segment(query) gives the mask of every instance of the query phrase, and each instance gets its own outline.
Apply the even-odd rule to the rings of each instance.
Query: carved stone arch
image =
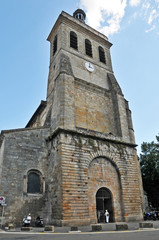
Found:
[[[92,223],[97,222],[97,216],[96,195],[97,191],[101,188],[109,189],[109,190],[112,194],[112,202],[113,210],[112,208],[114,222],[115,221],[122,221],[123,219],[122,204],[122,189],[120,173],[117,165],[110,154],[104,154],[100,152],[94,154],[94,158],[91,158],[88,165],[88,192],[89,210],[90,218]]]
[[[88,168],[92,160],[96,158],[101,157],[108,159],[114,164],[115,164],[115,165],[118,170],[119,172],[119,170],[116,164],[117,160],[113,153],[111,153],[107,151],[98,151],[91,153],[88,161]]]
[[[27,168],[29,169],[25,170],[24,176],[26,176],[28,173],[29,172],[33,170],[37,171],[38,172],[43,176],[44,176],[44,173],[42,169],[38,169],[38,168],[33,167],[31,168]]]
[[[113,159],[113,158],[108,157],[104,155],[98,155],[98,156],[92,159],[89,163],[88,169],[89,167],[94,160],[95,162],[98,158],[102,158],[106,161],[109,161],[116,170],[117,173],[120,181],[120,188],[121,186],[121,175],[118,167],[116,163]]]

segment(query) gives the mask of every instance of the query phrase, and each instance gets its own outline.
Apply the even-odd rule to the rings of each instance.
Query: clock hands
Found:
[[[86,69],[90,72],[93,72],[94,71],[94,67],[92,63],[88,62],[86,62],[85,65]]]
[[[90,62],[89,64],[89,68],[92,68],[92,66]]]

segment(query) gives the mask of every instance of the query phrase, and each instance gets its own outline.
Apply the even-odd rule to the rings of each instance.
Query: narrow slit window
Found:
[[[77,34],[76,33],[71,31],[70,34],[70,47],[74,48],[74,49],[78,50],[78,43]]]
[[[87,38],[85,41],[85,49],[86,55],[90,56],[91,58],[92,56],[92,47],[91,43]]]
[[[53,54],[54,56],[57,50],[57,34],[54,39],[53,46]]]
[[[99,49],[99,58],[100,62],[104,63],[105,64],[106,64],[105,53],[103,48],[101,47],[97,48]]]

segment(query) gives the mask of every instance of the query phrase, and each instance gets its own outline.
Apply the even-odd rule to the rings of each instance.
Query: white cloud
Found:
[[[156,29],[156,33],[158,31],[159,13],[159,0],[80,0],[79,7],[85,10],[86,12],[88,25],[89,25],[94,28],[101,32],[107,36],[116,33],[121,29],[121,26],[122,20],[125,25],[130,23],[135,20],[136,21],[145,21],[148,25],[150,29],[145,32],[149,32]],[[131,14],[130,15],[126,15],[126,22],[124,22],[124,18],[126,11]],[[135,7],[135,11],[133,12],[134,7]]]
[[[145,31],[147,33],[152,31],[157,28],[156,27],[154,24],[151,28]]]
[[[144,16],[147,23],[150,27],[150,29],[148,30],[145,31],[148,32],[149,32],[153,30],[157,29],[159,17],[159,10],[158,12],[159,6],[159,0],[144,0],[144,4],[143,2],[142,8],[144,11]]]
[[[84,8],[86,11],[88,24],[94,28],[100,31],[106,35],[109,35],[119,31],[122,18],[124,17],[126,5],[127,5],[127,0],[110,0],[112,1],[106,0],[81,0],[80,3],[80,7]]]
[[[145,1],[142,6],[143,9],[148,10],[150,7],[151,6],[149,2],[147,1]]]
[[[157,17],[156,12],[156,11],[157,10],[153,9],[150,14],[149,17],[148,22],[149,26],[156,17]]]
[[[129,2],[130,6],[138,6],[140,4],[141,0],[130,0]]]
[[[136,13],[135,11],[132,17],[134,19],[136,19],[138,15],[137,11]]]

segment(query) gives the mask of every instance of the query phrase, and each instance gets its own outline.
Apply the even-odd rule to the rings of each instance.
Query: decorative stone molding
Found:
[[[69,75],[72,75],[73,77],[73,73],[70,60],[69,57],[64,54],[61,54],[60,59],[60,67],[59,68],[61,73],[65,73]]]

